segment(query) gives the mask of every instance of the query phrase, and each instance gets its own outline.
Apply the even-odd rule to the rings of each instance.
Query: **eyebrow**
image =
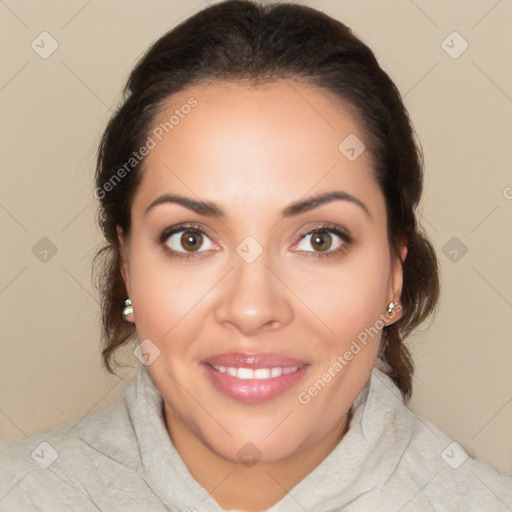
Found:
[[[337,200],[347,201],[357,205],[362,209],[369,218],[371,218],[370,212],[364,203],[357,198],[343,191],[331,191],[306,199],[293,202],[284,208],[281,213],[282,218],[292,217],[314,209],[324,204]],[[178,204],[201,215],[207,216],[224,220],[227,218],[224,210],[213,202],[196,200],[183,196],[168,194],[164,194],[153,201],[146,209],[143,215],[145,216],[150,210],[159,205],[168,203],[173,204]]]

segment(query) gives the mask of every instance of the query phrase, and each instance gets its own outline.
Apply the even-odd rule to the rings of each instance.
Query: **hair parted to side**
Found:
[[[140,180],[141,161],[112,187],[104,187],[115,174],[146,141],[156,115],[170,95],[191,86],[218,81],[247,81],[251,86],[282,79],[298,80],[321,88],[337,96],[354,114],[365,134],[365,143],[373,164],[372,170],[385,198],[388,215],[388,236],[392,253],[400,259],[397,246],[406,236],[408,253],[403,263],[402,318],[383,329],[380,356],[389,367],[387,372],[399,388],[405,401],[410,397],[414,367],[409,350],[403,343],[408,334],[436,311],[440,291],[438,263],[434,248],[417,222],[415,213],[423,188],[423,157],[398,89],[379,65],[372,51],[342,23],[310,7],[287,3],[261,5],[251,0],[227,0],[206,8],[181,23],[154,43],[132,71],[124,91],[124,102],[110,120],[103,135],[98,151],[95,195],[100,199],[98,219],[107,243],[95,256],[94,268],[101,297],[104,348],[102,354],[105,367],[114,374],[113,353],[135,336],[134,325],[123,320],[121,313],[127,294],[121,271],[121,258],[116,226],[120,226],[125,234],[129,234],[131,202]]]

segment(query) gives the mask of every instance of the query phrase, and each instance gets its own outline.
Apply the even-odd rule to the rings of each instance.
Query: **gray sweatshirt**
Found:
[[[12,441],[4,445],[0,452],[0,512],[133,511],[218,512],[223,510],[189,472],[183,460],[172,444],[164,423],[161,395],[155,387],[145,366],[141,366],[118,402],[103,412],[81,420],[64,424],[51,431]],[[460,511],[462,512],[512,512],[512,478],[498,473],[488,464],[468,457],[465,451],[429,422],[412,413],[403,403],[398,388],[382,371],[374,368],[366,384],[356,398],[348,431],[332,452],[268,512],[364,512]]]

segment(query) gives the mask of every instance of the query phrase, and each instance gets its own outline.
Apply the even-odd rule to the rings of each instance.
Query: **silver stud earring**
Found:
[[[133,313],[133,309],[131,300],[130,299],[126,299],[124,302],[124,308],[122,312],[122,313],[125,318],[129,316],[129,315]]]
[[[399,303],[390,302],[387,309],[387,314],[390,315],[392,314],[395,307],[398,306]]]

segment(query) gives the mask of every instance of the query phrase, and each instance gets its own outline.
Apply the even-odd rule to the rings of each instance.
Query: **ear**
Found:
[[[129,297],[130,293],[130,287],[128,267],[128,241],[125,236],[121,227],[117,224],[116,229],[119,243],[121,260],[121,272],[125,285]]]
[[[400,261],[394,252],[392,252],[392,264],[393,266],[390,278],[387,306],[390,302],[399,303],[398,305],[389,316],[390,321],[388,325],[392,324],[401,318],[403,314],[403,309],[400,300],[403,287],[403,274],[402,265],[407,256],[408,250],[408,242],[406,237],[404,237],[398,247],[398,252],[400,256]]]

